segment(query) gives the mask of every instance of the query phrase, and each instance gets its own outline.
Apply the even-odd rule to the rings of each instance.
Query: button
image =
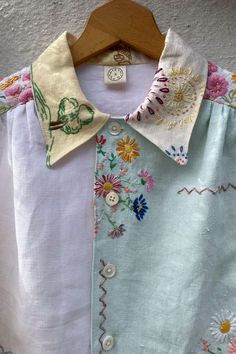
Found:
[[[103,273],[106,278],[111,278],[115,275],[116,271],[116,267],[112,264],[108,263],[108,265],[107,263],[103,269]]]
[[[114,338],[111,336],[109,335],[105,337],[102,343],[102,346],[105,351],[108,351],[112,349],[114,345]]]
[[[119,199],[119,197],[117,193],[113,191],[112,191],[107,194],[105,199],[107,204],[110,206],[114,206],[118,203]]]
[[[112,135],[119,135],[122,130],[122,128],[120,124],[118,122],[114,121],[115,122],[111,122],[108,127],[109,133]]]

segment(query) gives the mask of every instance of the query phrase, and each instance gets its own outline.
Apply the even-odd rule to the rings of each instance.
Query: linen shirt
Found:
[[[192,48],[170,27],[165,36],[165,47],[158,62],[126,46],[109,49],[75,68],[69,46],[78,38],[66,30],[50,44],[31,64],[4,78],[0,83],[0,349],[0,354],[102,354],[106,352],[117,354],[198,354],[207,352],[213,354],[236,354],[236,112],[236,74],[220,67]],[[104,82],[103,71],[108,66],[111,81],[117,81],[127,72],[127,82],[108,84]]]

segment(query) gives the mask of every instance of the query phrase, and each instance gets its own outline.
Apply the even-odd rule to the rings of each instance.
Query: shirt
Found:
[[[117,354],[198,354],[206,352],[213,354],[236,354],[236,132],[236,74],[220,67],[192,48],[170,27],[165,35],[165,47],[158,62],[128,47],[112,48],[74,68],[69,46],[78,38],[66,30],[50,44],[31,64],[4,78],[0,84],[0,348],[1,354],[102,354],[106,352]],[[106,80],[122,81],[127,70],[127,82],[112,85],[104,82],[103,70],[108,69]]]

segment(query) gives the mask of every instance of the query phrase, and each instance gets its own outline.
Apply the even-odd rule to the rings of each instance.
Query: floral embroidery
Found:
[[[114,174],[110,174],[106,175],[102,175],[102,178],[97,178],[95,184],[95,191],[96,195],[105,197],[111,190],[116,192],[119,193],[120,191],[121,184],[118,177],[113,175]]]
[[[0,354],[14,354],[10,351],[5,351],[3,347],[0,345]]]
[[[174,159],[177,163],[181,165],[185,165],[187,161],[188,157],[188,153],[186,152],[184,152],[184,148],[185,147],[181,146],[177,149],[176,147],[172,145],[169,150],[165,150],[166,154],[174,158]]]
[[[14,74],[9,77],[2,80],[0,84],[0,113],[3,113],[16,106],[24,104],[33,99],[33,95],[30,76],[30,72],[27,67],[19,72]]]
[[[210,330],[213,337],[218,341],[222,343],[227,341],[228,342],[232,337],[236,335],[236,316],[231,312],[227,310],[221,310],[221,314],[217,313],[212,318],[213,322],[211,324]]]
[[[135,199],[133,203],[133,209],[135,213],[136,217],[139,221],[142,219],[143,219],[144,215],[146,212],[148,208],[146,201],[142,194],[140,194],[140,196],[136,198]]]
[[[95,229],[96,234],[103,219],[107,220],[112,227],[107,230],[107,235],[113,239],[118,238],[124,235],[127,229],[124,224],[116,221],[116,220],[120,219],[120,213],[128,210],[131,215],[135,215],[136,219],[142,221],[149,208],[148,207],[146,199],[143,193],[144,191],[149,193],[153,190],[155,182],[153,177],[147,168],[141,168],[136,173],[136,179],[128,175],[130,164],[135,162],[140,153],[139,150],[138,143],[133,137],[127,136],[120,137],[115,143],[115,150],[117,154],[113,152],[107,152],[106,146],[107,138],[103,135],[97,136],[96,137],[97,160],[96,167],[94,189],[96,198],[103,198],[104,202],[96,213],[97,213]],[[107,194],[112,191],[117,193],[119,197],[118,204],[111,206],[107,205],[105,201]],[[139,193],[141,187],[142,189],[142,193]]]
[[[132,158],[137,158],[139,155],[139,149],[137,144],[134,138],[130,138],[129,136],[124,136],[124,137],[118,140],[117,142],[116,151],[118,151],[118,154],[123,160],[127,162],[131,162]]]
[[[126,230],[124,227],[124,224],[121,224],[117,227],[116,227],[108,233],[108,237],[109,236],[112,238],[118,238],[123,235]]]
[[[201,76],[198,74],[194,74],[191,67],[171,67],[167,75],[165,74],[162,68],[156,70],[153,83],[145,100],[134,113],[126,115],[125,120],[138,120],[136,121],[151,119],[153,118],[153,122],[157,124],[165,124],[168,129],[171,129],[177,125],[181,128],[186,124],[193,121],[193,113],[199,97],[203,95],[204,87],[201,81]]]
[[[228,310],[221,309],[220,313],[216,313],[212,317],[212,321],[209,328],[209,332],[212,339],[201,338],[200,341],[201,350],[196,352],[200,354],[203,351],[212,354],[236,354],[236,317],[234,313]]]
[[[211,98],[214,99],[220,96],[223,96],[227,91],[228,87],[228,83],[226,79],[218,74],[213,72],[209,77],[207,83],[207,93],[205,96],[205,98],[208,94],[210,96],[207,98]]]
[[[154,182],[153,177],[150,175],[148,170],[146,169],[142,169],[138,172],[138,176],[141,177],[141,183],[144,185],[146,185],[146,188],[147,192],[151,192],[152,188],[153,190]]]
[[[235,87],[236,79],[236,73],[231,73],[226,70],[222,69],[210,61],[208,61],[208,78],[204,95],[204,98],[214,101],[219,103],[228,105],[233,108],[236,108],[236,85]]]

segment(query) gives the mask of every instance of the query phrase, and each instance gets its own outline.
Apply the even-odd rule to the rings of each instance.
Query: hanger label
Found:
[[[122,83],[126,83],[127,79],[126,78],[126,65],[119,66],[117,65],[110,66],[104,65],[104,82],[105,84],[109,84],[116,85]]]

